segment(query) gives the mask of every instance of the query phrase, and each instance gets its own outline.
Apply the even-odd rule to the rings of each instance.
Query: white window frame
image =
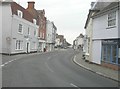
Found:
[[[37,23],[36,19],[33,19],[33,23],[36,24]]]
[[[23,34],[23,25],[21,24],[19,24],[18,31],[18,33]]]
[[[28,26],[28,35],[30,35],[30,28]]]
[[[15,43],[15,49],[18,50],[23,50],[23,40],[16,40]]]
[[[108,16],[107,19],[108,19],[107,23],[108,21],[107,25],[108,27],[112,27],[116,26],[117,22],[116,24],[117,18],[117,12],[115,11],[110,12],[107,16]],[[111,25],[108,24],[111,22]],[[115,16],[115,17],[112,16],[116,15]],[[111,19],[110,17],[111,14]],[[113,22],[112,21],[116,21],[114,22]]]
[[[34,31],[34,36],[36,36],[37,32],[35,28]]]
[[[23,18],[23,12],[19,10],[17,10],[17,15],[21,18]]]

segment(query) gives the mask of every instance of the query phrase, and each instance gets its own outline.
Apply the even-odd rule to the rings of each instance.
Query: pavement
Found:
[[[87,62],[83,59],[82,58],[82,52],[79,52],[79,54],[75,55],[73,59],[74,62],[81,67],[82,67],[88,70],[98,74],[105,77],[109,78],[113,80],[118,81],[120,82],[118,75],[119,77],[120,75],[119,71],[104,67],[96,64]]]

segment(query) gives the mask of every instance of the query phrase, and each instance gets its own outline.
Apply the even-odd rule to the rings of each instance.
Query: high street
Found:
[[[73,60],[74,55],[78,53],[78,52],[71,49],[66,49],[62,50],[57,50],[53,52],[51,52],[40,54],[32,55],[21,58],[13,61],[2,67],[2,86],[5,87],[117,87],[118,85],[118,83],[117,82],[110,79],[106,78],[94,73],[83,68],[82,68],[74,63]]]

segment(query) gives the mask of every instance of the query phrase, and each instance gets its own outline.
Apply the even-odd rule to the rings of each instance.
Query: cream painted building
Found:
[[[91,17],[98,11],[96,10],[89,10],[88,16],[86,22],[84,29],[85,27],[85,41],[84,46],[85,58],[87,61],[92,62],[92,58],[93,60],[92,55],[92,45],[94,44],[92,44],[93,30],[93,19]]]

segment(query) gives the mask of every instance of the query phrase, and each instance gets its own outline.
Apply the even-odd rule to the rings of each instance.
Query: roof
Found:
[[[15,15],[13,14],[17,15],[17,10],[19,10],[23,12],[23,18],[28,21],[33,23],[33,16],[27,11],[25,11],[27,10],[15,2],[10,2],[11,5],[12,15]]]
[[[36,9],[27,8],[26,11],[28,11],[33,17],[33,18],[37,20],[37,26],[39,24],[39,20],[38,22],[39,18],[39,15],[37,14],[39,14]]]
[[[44,9],[42,10],[37,10],[37,12],[40,18],[42,19],[46,19],[45,14],[45,10]]]
[[[12,15],[18,15],[17,11],[19,10],[23,12],[23,19],[24,19],[32,23],[33,23],[33,19],[34,19],[32,15],[27,11],[25,11],[27,10],[15,2],[11,2],[13,1],[9,2],[5,1],[7,2],[2,2],[2,4],[8,4],[8,2],[11,6]]]
[[[92,18],[96,18],[95,17],[100,15],[110,10],[112,10],[116,8],[120,9],[118,8],[120,8],[120,1],[118,2],[113,2],[101,10],[97,13],[92,16]]]
[[[91,17],[93,12],[99,12],[99,10],[91,10],[90,8],[87,18],[85,25],[84,29],[85,27],[85,30]]]

